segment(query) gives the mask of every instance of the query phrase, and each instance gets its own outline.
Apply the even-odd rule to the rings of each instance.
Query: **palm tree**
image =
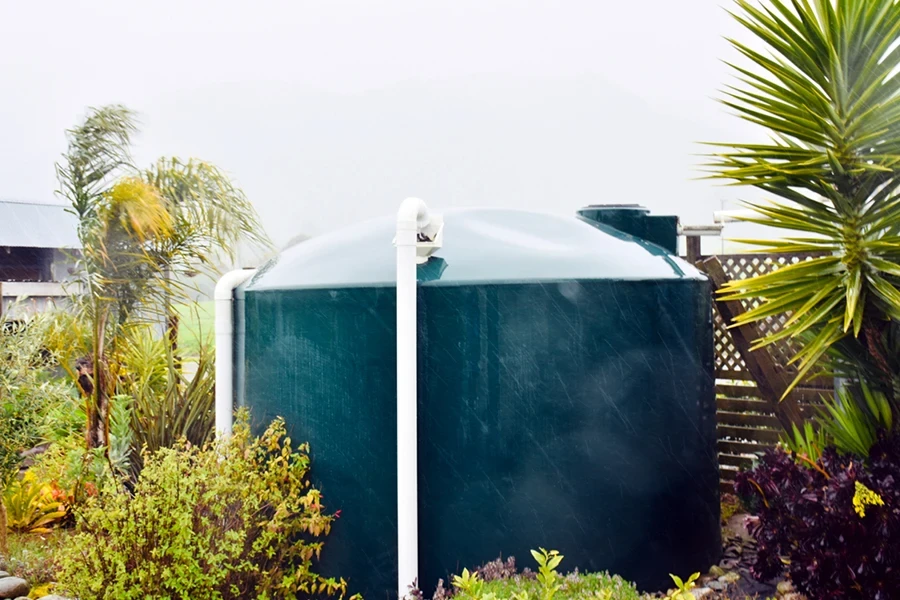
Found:
[[[170,336],[178,336],[173,304],[185,298],[180,276],[197,269],[213,270],[217,255],[230,254],[241,239],[264,245],[269,244],[251,204],[237,187],[216,167],[197,160],[161,159],[145,172],[134,168],[129,152],[131,137],[137,130],[133,113],[120,105],[91,110],[84,123],[68,132],[69,147],[57,169],[62,194],[71,204],[72,210],[79,219],[78,231],[82,249],[80,264],[81,288],[74,298],[84,321],[90,323],[91,333],[87,355],[78,361],[76,376],[87,399],[87,443],[90,448],[109,447],[109,402],[116,389],[120,364],[116,361],[120,345],[128,341],[127,327],[156,318],[165,319]],[[181,381],[174,362],[174,342],[169,347],[170,381]]]
[[[792,386],[826,366],[870,379],[889,393],[894,411],[900,411],[900,288],[900,77],[894,75],[900,67],[900,4],[895,0],[766,0],[762,3],[736,0],[739,11],[732,13],[760,45],[730,41],[747,62],[746,66],[731,64],[740,84],[726,88],[724,103],[744,119],[767,129],[771,139],[766,143],[716,144],[720,149],[710,160],[714,176],[761,189],[777,201],[750,205],[758,216],[747,220],[787,231],[782,241],[745,240],[771,253],[813,252],[816,257],[766,275],[732,282],[724,291],[731,299],[761,298],[760,306],[742,315],[739,322],[753,322],[786,313],[790,315],[782,329],[759,340],[758,348],[789,337],[805,341],[796,357],[799,373]]]
[[[173,307],[173,298],[177,298],[181,289],[180,283],[197,271],[214,272],[217,259],[223,255],[234,260],[235,250],[243,240],[261,247],[271,247],[271,242],[265,234],[253,207],[241,189],[235,186],[228,176],[212,164],[194,159],[184,162],[177,158],[160,158],[153,166],[142,173],[144,180],[158,190],[163,197],[173,225],[171,234],[159,240],[151,251],[163,269],[165,297],[164,305],[170,353],[174,355],[178,336],[178,316]]]
[[[80,269],[80,293],[75,296],[77,308],[84,321],[91,324],[90,346],[77,365],[80,387],[86,398],[86,440],[89,448],[108,447],[109,400],[115,380],[110,376],[108,360],[109,345],[152,288],[149,284],[155,267],[142,246],[149,237],[160,237],[169,226],[160,195],[136,178],[118,179],[132,167],[129,149],[131,137],[136,130],[131,112],[118,105],[92,111],[82,125],[68,132],[69,147],[57,169],[61,187],[60,193],[70,202],[72,211],[78,217],[78,233],[81,246]]]

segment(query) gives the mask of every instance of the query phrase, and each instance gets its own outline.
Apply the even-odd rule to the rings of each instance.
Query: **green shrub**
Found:
[[[77,512],[77,531],[61,555],[60,590],[81,600],[100,599],[189,598],[193,600],[251,598],[270,599],[343,594],[347,586],[343,580],[326,579],[313,572],[313,561],[318,558],[334,517],[324,512],[319,491],[310,486],[308,449],[304,444],[293,451],[282,421],[277,419],[260,438],[251,439],[245,419],[241,419],[228,443],[200,448],[185,443],[144,455],[144,467],[131,495],[109,485]]]

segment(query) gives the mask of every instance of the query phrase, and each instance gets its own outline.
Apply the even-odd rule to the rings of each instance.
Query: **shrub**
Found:
[[[68,594],[83,599],[189,598],[194,599],[283,598],[342,593],[347,589],[344,580],[325,579],[313,572],[313,561],[318,558],[334,517],[324,513],[320,492],[310,486],[308,449],[304,444],[293,451],[282,421],[276,420],[260,438],[251,439],[245,419],[241,419],[228,443],[200,448],[185,443],[144,455],[144,466],[132,496],[109,485],[78,512],[76,533],[61,555],[60,588]]]
[[[831,447],[824,450],[819,460],[799,463],[781,449],[767,452],[752,471],[739,474],[735,486],[738,493],[749,500],[759,518],[752,532],[758,543],[758,559],[752,570],[759,579],[769,579],[781,573],[786,562],[792,580],[798,590],[812,598],[870,598],[880,600],[900,597],[900,437],[879,440],[871,449],[867,465],[851,455],[840,455]]]

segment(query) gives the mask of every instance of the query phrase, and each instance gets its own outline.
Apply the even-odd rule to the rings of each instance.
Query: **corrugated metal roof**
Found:
[[[14,201],[0,200],[0,246],[44,248],[76,248],[80,246],[77,235],[77,219],[73,214],[66,212],[66,207],[62,205],[29,203]]]

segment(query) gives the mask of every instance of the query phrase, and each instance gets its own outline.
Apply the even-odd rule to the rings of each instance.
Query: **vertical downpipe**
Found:
[[[234,392],[233,349],[234,337],[233,300],[234,289],[243,283],[255,273],[255,269],[242,269],[228,272],[220,278],[215,288],[214,295],[215,317],[215,345],[216,351],[215,374],[216,381],[215,392],[215,427],[217,439],[228,438],[232,434]]]
[[[398,212],[395,243],[397,252],[396,260],[397,404],[397,513],[398,535],[398,598],[405,598],[409,586],[418,580],[418,532],[417,435],[417,251],[416,246],[419,223],[427,221],[427,210],[421,200],[409,198],[402,203]]]

